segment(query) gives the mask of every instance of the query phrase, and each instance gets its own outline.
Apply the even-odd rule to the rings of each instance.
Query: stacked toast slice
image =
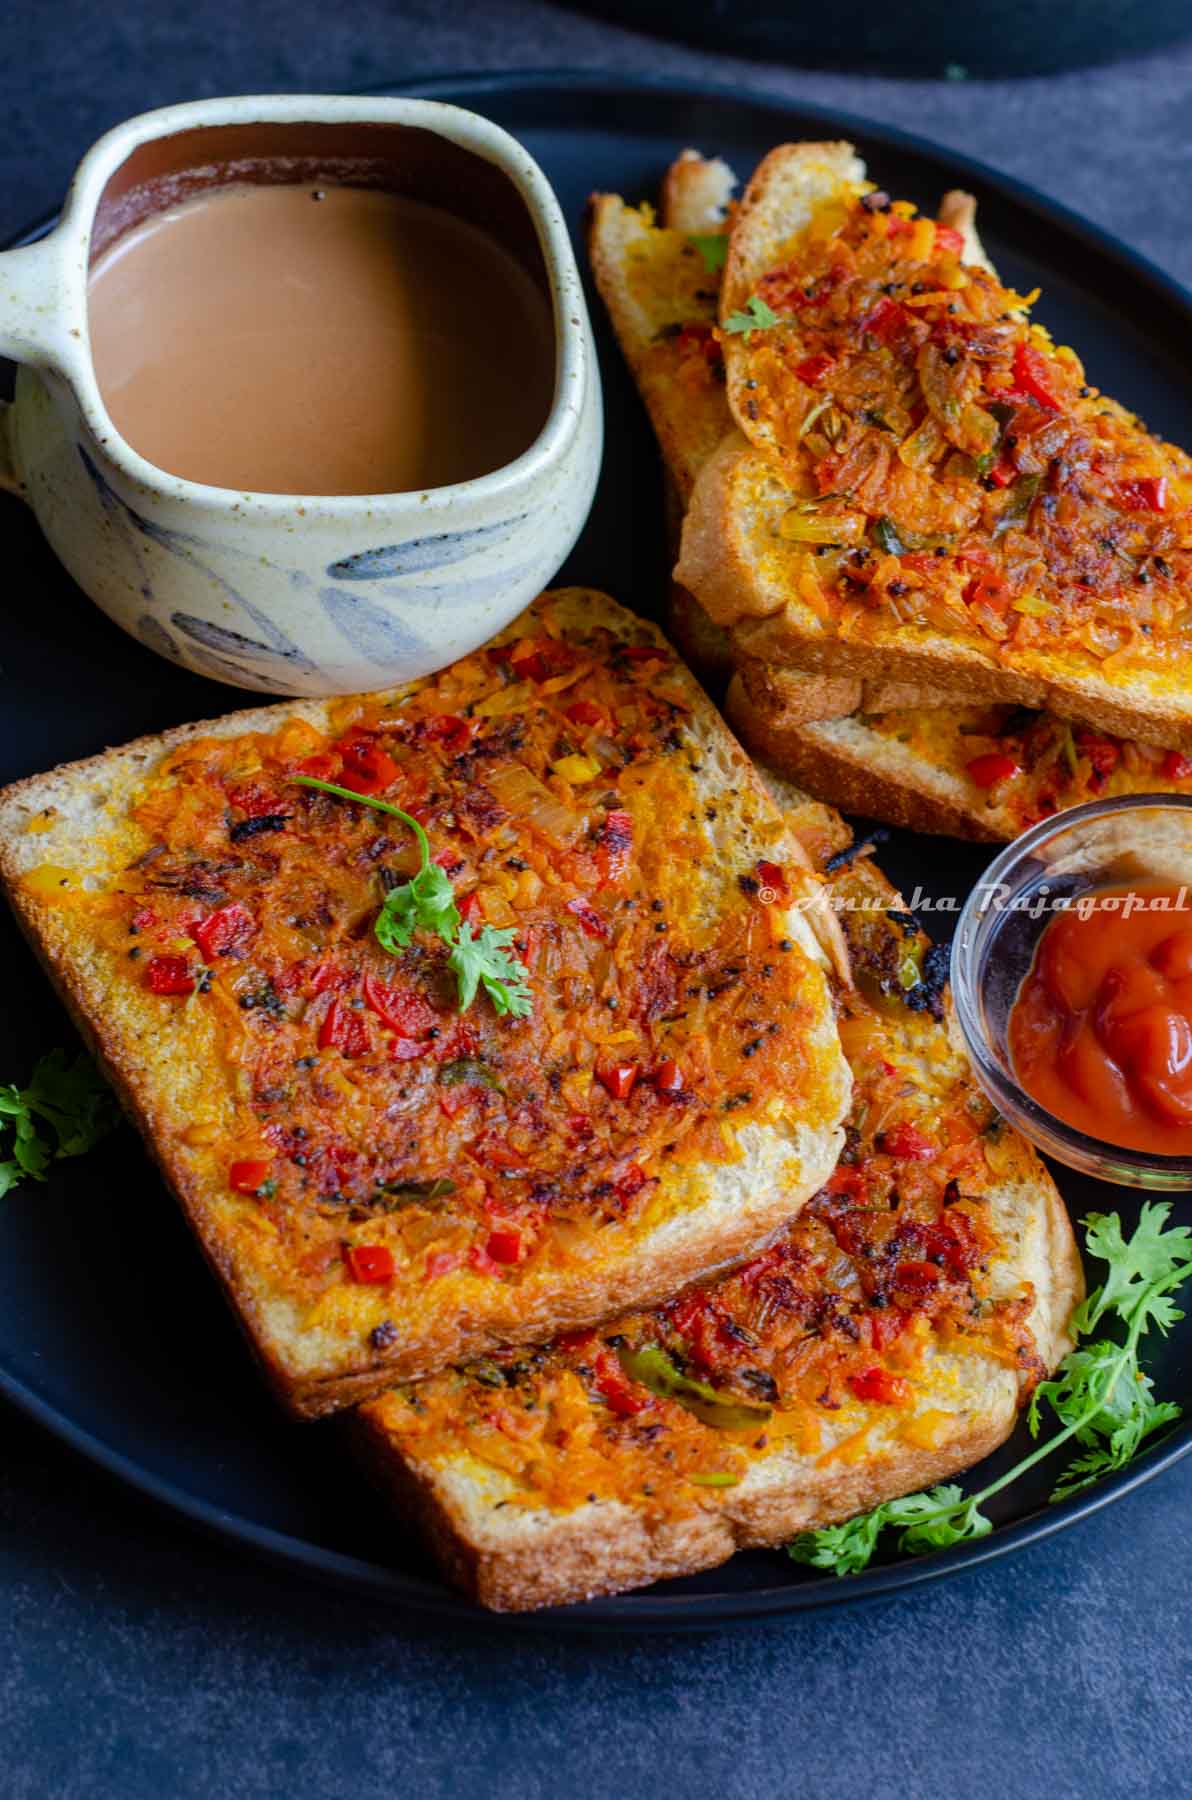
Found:
[[[449,1574],[493,1608],[557,1604],[712,1565],[741,1545],[769,1545],[971,1464],[1005,1438],[1023,1401],[1063,1354],[1081,1272],[1065,1210],[1040,1162],[989,1109],[948,1035],[942,963],[837,813],[754,771],[656,633],[600,595],[573,590],[546,597],[487,650],[395,694],[264,708],[144,741],[10,788],[0,801],[0,870],[18,917],[180,1201],[280,1399],[300,1415],[350,1410],[349,1429],[372,1475],[425,1530]],[[413,806],[470,932],[506,932],[519,961],[465,1008],[433,930],[383,942],[376,925],[414,874],[410,825],[375,808]]]
[[[1029,323],[1026,300],[999,286],[977,237],[972,198],[949,193],[932,222],[872,191],[849,145],[786,145],[767,157],[735,209],[730,171],[687,151],[666,178],[660,222],[608,195],[594,201],[590,241],[596,277],[660,438],[674,491],[685,512],[671,628],[691,657],[731,682],[728,713],[747,744],[830,800],[920,829],[996,840],[1081,799],[1121,792],[1188,791],[1192,778],[1183,692],[1184,615],[1192,584],[1190,461],[1085,383],[1074,356]],[[953,402],[955,390],[972,443],[962,451],[940,426]]]

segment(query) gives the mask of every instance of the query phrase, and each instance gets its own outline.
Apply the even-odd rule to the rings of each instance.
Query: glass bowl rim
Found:
[[[1048,816],[1005,845],[972,887],[959,917],[951,946],[950,977],[955,1014],[967,1053],[977,1074],[1000,1109],[1012,1113],[1011,1122],[1047,1153],[1084,1170],[1106,1163],[1160,1177],[1186,1176],[1192,1188],[1192,1154],[1176,1156],[1136,1149],[1086,1134],[1049,1111],[1031,1096],[993,1054],[983,1022],[977,978],[977,954],[990,917],[999,916],[988,904],[989,891],[1003,884],[1007,875],[1042,845],[1073,827],[1102,817],[1146,809],[1192,812],[1192,795],[1162,793],[1132,794],[1087,802]]]

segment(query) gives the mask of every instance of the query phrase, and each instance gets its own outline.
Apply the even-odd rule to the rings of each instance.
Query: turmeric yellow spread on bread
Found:
[[[816,879],[748,763],[660,635],[601,596],[574,589],[540,601],[494,644],[397,694],[276,707],[188,729],[10,788],[0,802],[0,866],[16,911],[148,1136],[282,1396],[295,1410],[315,1414],[503,1342],[528,1342],[658,1297],[756,1250],[822,1182],[835,1162],[849,1089],[826,976],[833,944],[813,931]],[[378,911],[419,867],[414,835],[368,799],[399,805],[424,829],[469,941],[501,933],[525,980],[520,1008],[481,988],[467,1007],[444,940],[424,929],[390,951],[377,940]],[[341,798],[299,780],[354,789]]]

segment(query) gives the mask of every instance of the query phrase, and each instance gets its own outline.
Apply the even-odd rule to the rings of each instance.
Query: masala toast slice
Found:
[[[1038,1381],[1069,1349],[1068,1320],[1083,1291],[1080,1264],[1065,1207],[1039,1159],[988,1107],[946,1022],[945,953],[930,950],[891,885],[832,810],[770,777],[790,824],[821,868],[846,930],[856,984],[841,991],[841,1034],[855,1077],[844,1152],[834,1173],[773,1246],[742,1268],[652,1311],[630,1310],[615,1323],[532,1350],[504,1351],[371,1400],[350,1416],[348,1430],[374,1478],[406,1517],[417,1519],[447,1575],[484,1605],[503,1611],[564,1604],[711,1567],[743,1547],[772,1546],[968,1468],[1003,1442]]]
[[[978,698],[1046,708],[1118,736],[1192,748],[1192,460],[1088,382],[1077,355],[1030,318],[1030,301],[969,260],[962,232],[869,188],[850,145],[780,145],[756,170],[734,218],[719,306],[729,402],[738,430],[705,463],[688,506],[676,576],[750,655],[832,674],[962,685]]]
[[[11,786],[0,797],[0,877],[20,923],[172,1187],[279,1397],[295,1414],[315,1416],[502,1345],[535,1342],[668,1297],[692,1280],[750,1257],[823,1185],[838,1159],[850,1086],[827,975],[841,943],[808,862],[745,756],[659,633],[599,593],[570,588],[544,597],[486,648],[395,693],[266,707],[169,732]],[[436,883],[449,881],[462,963],[434,924]],[[427,835],[434,860],[421,874],[415,829],[367,802],[403,806]],[[421,891],[428,906],[399,929]],[[295,780],[346,786],[343,797]]]

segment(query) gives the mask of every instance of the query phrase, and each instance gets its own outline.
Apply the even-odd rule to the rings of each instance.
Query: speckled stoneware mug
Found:
[[[26,497],[52,547],[80,586],[123,629],[173,662],[241,687],[282,694],[331,694],[383,686],[437,669],[488,639],[549,582],[575,542],[592,502],[603,444],[599,376],[583,294],[565,225],[553,191],[529,153],[494,123],[461,108],[424,101],[366,97],[256,96],[175,105],[128,121],[103,137],[79,166],[59,226],[41,242],[0,255],[0,352],[20,363],[14,402],[0,412],[0,484]],[[89,347],[87,280],[93,258],[139,220],[217,185],[246,180],[329,181],[380,186],[444,207],[496,236],[541,280],[553,303],[556,341],[555,397],[543,432],[521,457],[492,473],[451,486],[409,493],[326,497],[244,493],[175,477],[143,459],[116,431],[101,399]]]

